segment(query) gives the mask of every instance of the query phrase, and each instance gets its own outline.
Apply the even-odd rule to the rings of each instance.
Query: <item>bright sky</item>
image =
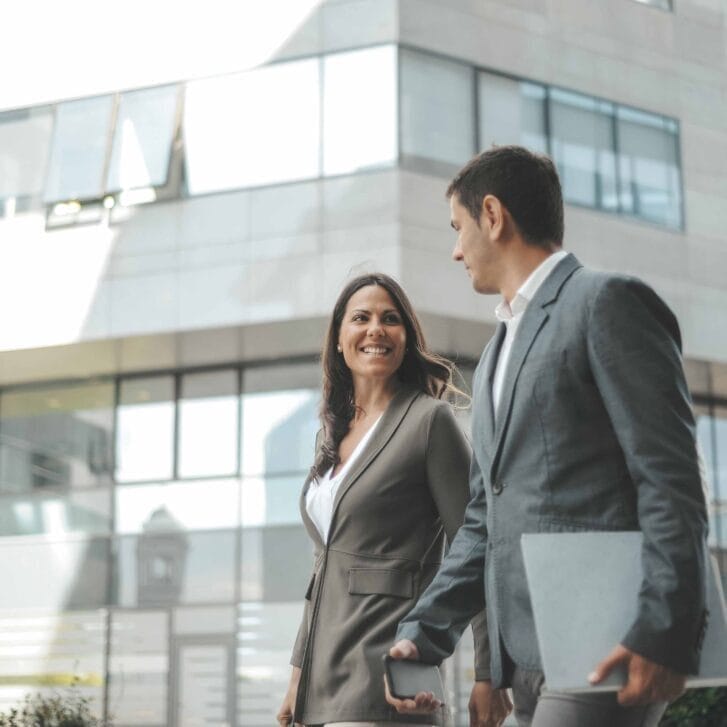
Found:
[[[3,71],[0,86],[0,110],[23,107],[56,100],[242,70],[264,63],[291,37],[321,0],[127,0],[121,3],[104,0],[13,0],[3,4],[0,20],[0,67]]]

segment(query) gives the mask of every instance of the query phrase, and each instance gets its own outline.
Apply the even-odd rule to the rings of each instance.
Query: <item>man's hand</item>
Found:
[[[506,689],[493,690],[490,680],[484,681],[475,681],[471,694],[469,705],[470,727],[500,727],[512,709],[512,704]]]
[[[639,655],[619,644],[596,668],[589,678],[590,683],[595,685],[601,682],[616,665],[623,664],[626,668],[628,677],[626,685],[618,692],[618,703],[624,706],[632,706],[664,701],[673,701],[685,692],[686,677]]]
[[[434,696],[431,692],[419,692],[414,699],[398,699],[392,696],[385,675],[385,691],[386,701],[395,708],[398,713],[411,714],[430,714],[440,707],[441,703]],[[398,642],[390,649],[389,654],[393,659],[402,659],[419,660],[419,653],[415,644],[411,640],[403,639]]]

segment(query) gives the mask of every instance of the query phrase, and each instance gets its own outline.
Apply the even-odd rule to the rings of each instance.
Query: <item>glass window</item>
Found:
[[[179,422],[178,445],[179,454],[178,477],[216,476],[231,475],[237,473],[238,445],[238,413],[239,409],[238,386],[238,372],[233,370],[189,374],[182,377],[179,407]]]
[[[174,446],[174,381],[172,376],[127,379],[121,382],[120,398],[117,419],[116,464],[116,479],[121,482],[166,479],[173,478]]]
[[[237,680],[238,687],[237,724],[241,727],[256,727],[269,723],[280,705],[280,695],[285,693],[290,675],[289,661],[302,613],[302,600],[298,603],[242,603],[239,607],[237,658]]]
[[[39,495],[32,497],[16,497],[6,496],[0,497],[0,535],[7,536],[13,535],[58,534],[77,532],[99,534],[108,533],[110,529],[111,496],[108,487],[100,490],[76,491],[60,495]]]
[[[458,166],[469,160],[474,155],[474,114],[473,71],[472,67],[420,53],[401,50],[401,104],[402,156],[412,158],[421,158]]]
[[[312,571],[313,563],[313,544],[304,528],[300,524],[293,525],[243,529],[242,541],[242,583],[241,596],[242,600],[273,601],[293,601],[302,602]]]
[[[109,540],[104,538],[76,538],[72,540],[50,539],[0,539],[0,560],[3,564],[4,579],[13,586],[0,589],[0,612],[4,609],[47,609],[51,611],[60,611],[95,608],[107,604],[108,570],[110,559]]]
[[[315,58],[291,63],[281,63],[237,75],[188,83],[186,90],[184,120],[187,183],[190,194],[198,194],[228,189],[269,184],[318,176],[320,164],[320,117],[319,60]]]
[[[673,7],[672,0],[636,0],[636,2],[653,6],[663,10],[672,11]]]
[[[397,82],[396,49],[393,45],[330,55],[324,58],[323,117],[323,174],[328,175],[349,173],[365,169],[395,164],[397,157],[397,109],[396,92]]]
[[[68,686],[74,677],[78,680],[77,685],[78,694],[90,700],[90,710],[99,717],[103,710],[104,660],[104,639],[106,616],[105,609],[87,611],[53,612],[3,611],[0,617],[0,631],[2,638],[0,653],[0,709],[4,716],[12,708],[17,708],[25,694],[40,693],[48,697],[56,696],[60,687]]]
[[[643,112],[619,107],[617,114],[619,155],[620,199],[622,210],[649,221],[677,228],[682,224],[681,178],[678,157],[678,128],[675,121]]]
[[[548,149],[545,121],[545,105],[546,91],[543,86],[487,73],[478,73],[479,90],[478,94],[479,116],[479,151],[485,151],[493,145],[521,145],[538,152],[547,153]]]
[[[235,569],[236,531],[197,532],[184,530],[168,511],[162,509],[154,512],[142,534],[135,536],[124,536],[119,538],[118,546],[117,601],[119,605],[146,607],[201,603],[230,602],[235,599]]]
[[[113,107],[113,95],[97,97],[61,103],[56,108],[49,167],[44,196],[46,203],[74,199],[96,199],[102,196],[105,166],[111,118]]]
[[[722,550],[727,550],[727,408],[715,406],[713,423],[714,431],[713,437],[714,449],[713,464],[714,472],[713,476],[715,525],[714,534],[716,542]],[[727,577],[727,572],[723,572],[723,577]]]
[[[109,711],[116,725],[167,725],[167,691],[169,668],[169,617],[167,611],[119,611],[112,614],[109,674]]]
[[[133,91],[121,94],[106,185],[107,191],[114,191],[165,185],[167,178],[175,128],[178,93],[178,86],[164,86]]]
[[[551,103],[550,108],[553,158],[559,172],[565,201],[608,210],[618,210],[613,130],[613,108],[612,104],[588,97],[552,88],[550,92]]]
[[[0,199],[4,199],[25,196],[38,196],[42,193],[48,157],[53,120],[52,108],[40,108],[0,113]]]
[[[156,521],[162,514],[181,529],[208,529],[233,528],[238,526],[239,480],[205,480],[193,482],[176,482],[160,484],[116,486],[116,531],[120,533],[140,533],[154,528]]]
[[[113,387],[111,383],[85,384],[62,387],[43,387],[4,392],[0,398],[0,490],[7,492],[39,491],[61,487],[83,487],[103,485],[110,483],[112,469]]]
[[[241,512],[241,522],[244,527],[279,524],[300,523],[299,499],[307,472],[301,472],[297,475],[290,477],[246,478],[242,483]],[[312,452],[310,458],[312,465]]]
[[[313,462],[315,437],[320,425],[317,418],[319,397],[318,391],[307,389],[289,389],[285,390],[243,394],[242,405],[242,470],[247,475],[298,473],[307,472]]]

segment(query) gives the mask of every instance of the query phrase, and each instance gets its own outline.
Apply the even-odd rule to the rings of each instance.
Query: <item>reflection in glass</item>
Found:
[[[115,128],[113,144],[106,185],[106,190],[111,192],[136,188],[165,185],[167,177],[174,133],[178,93],[178,86],[164,86],[121,93]]]
[[[275,474],[307,472],[312,464],[315,438],[319,426],[317,415],[319,396],[316,391],[305,389],[244,394],[242,404],[242,469],[245,474],[255,475],[264,473]]]
[[[545,121],[545,104],[546,92],[544,87],[537,84],[515,80],[501,76],[480,72],[478,76],[479,90],[478,94],[479,108],[479,151],[490,149],[493,144],[500,145],[517,144],[541,153],[547,153],[548,148]]]
[[[328,55],[323,60],[324,73],[323,78],[323,171],[324,175],[343,174],[393,164],[397,157],[396,49],[393,45]]]
[[[121,482],[166,479],[171,479],[173,475],[174,443],[174,382],[171,376],[123,380],[121,384],[119,406],[117,416],[116,465],[116,479]]]
[[[168,613],[164,611],[119,611],[112,614],[112,622],[109,673],[109,710],[115,724],[126,725],[167,725],[167,688],[169,669]]]
[[[296,604],[284,603],[242,603],[239,608],[237,663],[238,704],[237,709],[238,724],[247,727],[255,727],[270,723],[270,715],[275,714],[280,702],[280,695],[285,693],[290,673],[289,659],[302,613],[302,601]]]
[[[559,172],[565,201],[608,210],[618,210],[618,205],[612,117],[614,112],[613,104],[588,97],[556,89],[551,89],[551,124],[553,157]]]
[[[402,156],[428,159],[453,165],[460,166],[472,157],[474,152],[474,119],[473,68],[466,65],[407,50],[401,50],[401,104]]]
[[[0,498],[0,533],[4,536],[46,534],[54,535],[73,532],[100,534],[107,533],[110,528],[110,490],[105,488],[99,490],[73,491],[60,495],[40,495],[33,497],[20,497],[4,496]]]
[[[88,611],[67,611],[62,613],[50,611],[3,610],[0,616],[0,629],[2,647],[0,651],[0,710],[4,715],[12,708],[17,708],[25,694],[36,693],[49,697],[56,695],[59,686],[68,684],[74,674],[79,680],[77,686],[78,694],[91,700],[90,708],[96,716],[101,716],[103,709],[104,662],[105,642],[105,610],[99,609]]]
[[[234,531],[198,532],[184,530],[169,513],[163,510],[153,512],[144,532],[138,536],[121,536],[118,541],[117,603],[123,606],[167,606],[181,604],[229,602],[235,598],[235,551],[236,535]]]
[[[46,203],[74,199],[96,199],[102,196],[104,170],[113,103],[113,96],[108,95],[62,103],[57,106],[49,167],[44,196]]]
[[[106,604],[108,570],[110,561],[109,540],[104,538],[85,538],[77,537],[72,539],[4,539],[0,544],[0,555],[5,581],[13,587],[0,588],[0,612],[6,609],[44,609],[61,612],[68,610],[97,608]]]
[[[235,528],[238,523],[237,515],[239,496],[239,482],[235,480],[206,480],[191,482],[175,482],[160,484],[142,484],[116,487],[116,531],[120,533],[139,533],[144,530],[154,512],[162,508],[184,529],[204,529]]]
[[[315,177],[319,175],[320,113],[318,58],[288,63],[281,63],[237,75],[187,83],[185,102],[184,125],[187,181],[189,192],[194,194]]]
[[[81,487],[105,485],[111,481],[113,409],[113,384],[84,384],[62,387],[46,387],[4,392],[0,398],[0,490],[7,492],[20,492],[37,491],[60,487]]]
[[[301,601],[304,595],[313,569],[313,546],[312,542],[301,524],[270,526],[258,528],[244,528],[242,536],[242,583],[241,596],[242,600],[260,601]]]
[[[287,477],[249,478],[242,481],[241,514],[241,522],[244,527],[287,524],[300,522],[299,500],[305,477],[305,472],[300,474]]]
[[[0,199],[15,197],[40,195],[42,191],[48,157],[53,119],[52,109],[47,107],[0,113]]]
[[[681,181],[678,156],[678,128],[675,121],[651,114],[619,107],[617,116],[619,147],[620,197],[622,210],[653,222],[677,228],[681,226]]]
[[[238,428],[238,374],[233,369],[208,373],[187,374],[183,377],[179,409],[179,431],[178,435],[179,455],[178,473],[180,477],[218,476],[235,474],[237,470]]]
[[[178,643],[175,666],[177,675],[176,684],[178,697],[174,725],[230,725],[231,718],[229,714],[230,702],[229,690],[233,659],[233,645],[231,637],[228,643]]]

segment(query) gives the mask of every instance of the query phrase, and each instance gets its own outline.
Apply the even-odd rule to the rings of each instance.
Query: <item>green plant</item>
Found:
[[[660,724],[664,727],[725,727],[727,723],[727,687],[690,690],[669,706]]]
[[[108,724],[94,716],[90,708],[91,700],[81,695],[77,688],[77,683],[73,682],[69,688],[63,694],[56,692],[50,695],[46,695],[38,693],[27,696],[21,706],[12,709],[6,713],[0,715],[0,727],[104,727]]]

